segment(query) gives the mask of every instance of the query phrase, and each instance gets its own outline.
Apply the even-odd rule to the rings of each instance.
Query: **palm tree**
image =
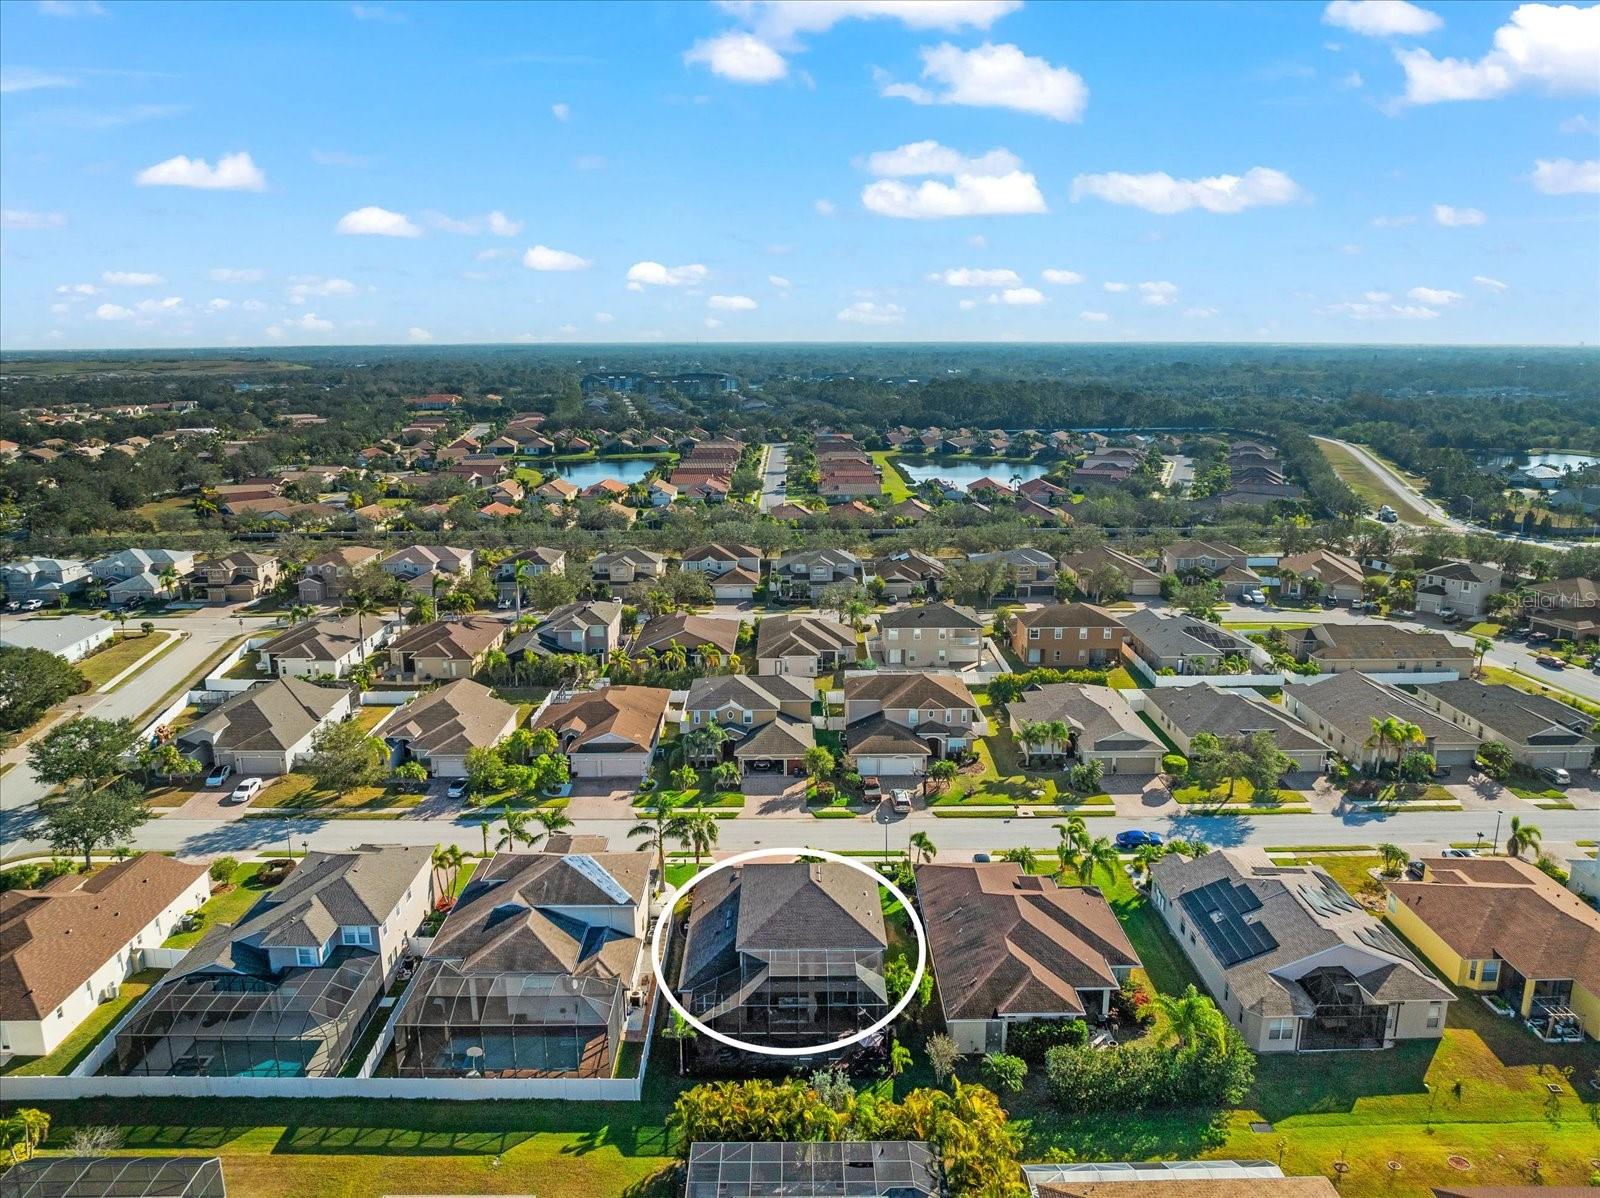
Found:
[[[297,603],[290,606],[286,616],[286,623],[291,626],[308,621],[314,616],[314,610],[311,606],[301,603]]]
[[[1076,871],[1080,884],[1086,887],[1091,886],[1097,869],[1103,869],[1114,876],[1120,864],[1120,858],[1112,841],[1108,837],[1102,836],[1096,838],[1079,852],[1076,862]]]
[[[1157,1009],[1166,1022],[1168,1035],[1183,1045],[1194,1045],[1206,1040],[1213,1040],[1220,1051],[1226,1052],[1226,1024],[1220,1012],[1208,997],[1199,993],[1191,982],[1180,997],[1157,993],[1155,1000]]]
[[[510,665],[509,657],[503,649],[495,648],[489,650],[485,655],[483,661],[483,671],[486,676],[496,682],[504,682],[509,671]]]
[[[453,843],[446,845],[437,845],[433,851],[431,858],[438,897],[453,894],[455,879],[463,862],[463,856],[459,847]]]
[[[1542,831],[1536,826],[1522,821],[1521,817],[1513,815],[1510,821],[1510,829],[1507,837],[1506,850],[1509,855],[1521,859],[1524,849],[1532,849],[1536,857],[1542,841]]]
[[[933,861],[937,853],[937,849],[927,832],[919,831],[911,835],[908,842],[917,863],[924,863]]]
[[[692,850],[694,854],[696,870],[699,870],[703,857],[711,851],[718,839],[718,823],[714,816],[703,809],[697,809],[691,812],[682,812],[674,816],[670,823],[670,834],[684,846]]]
[[[1382,871],[1385,876],[1393,877],[1398,875],[1407,863],[1408,855],[1404,849],[1394,843],[1385,843],[1378,846],[1378,851],[1382,861]]]
[[[530,563],[525,559],[515,563],[511,576],[515,586],[515,617],[520,620],[522,616],[523,595],[525,586],[533,576]]]
[[[1493,642],[1490,638],[1482,636],[1476,636],[1473,644],[1474,654],[1474,675],[1481,674],[1483,662],[1486,655],[1493,647]]]
[[[375,599],[370,595],[363,592],[347,596],[342,609],[349,614],[354,614],[357,620],[358,640],[358,651],[364,659],[366,653],[364,627],[365,617],[378,613],[381,609]]]
[[[1059,720],[1045,722],[1043,729],[1046,742],[1055,745],[1055,756],[1064,757],[1069,753],[1069,746],[1072,736],[1072,729],[1065,721]]]
[[[647,848],[655,853],[657,864],[657,887],[665,884],[666,863],[665,858],[667,837],[675,835],[672,825],[674,817],[672,809],[660,793],[651,796],[646,806],[648,817],[627,831],[629,839],[647,839]]]
[[[1022,723],[1015,733],[1015,740],[1023,747],[1025,760],[1030,760],[1034,750],[1045,742],[1046,737],[1043,723],[1035,721],[1027,721]]]
[[[1169,850],[1168,846],[1147,843],[1139,846],[1135,854],[1135,865],[1137,870],[1142,877],[1148,879],[1151,868],[1155,862],[1164,857]]]
[[[543,808],[533,812],[532,819],[543,827],[543,831],[541,838],[563,831],[573,826],[574,821],[559,808]]]
[[[158,578],[162,591],[176,595],[179,581],[179,575],[173,566],[167,565],[158,573]]]
[[[1022,872],[1030,874],[1037,871],[1038,863],[1037,852],[1028,845],[1015,848],[1008,849],[1001,853],[1002,860],[1017,864],[1021,867]]]
[[[1090,839],[1084,819],[1080,816],[1072,816],[1066,822],[1053,825],[1058,834],[1057,854],[1061,875],[1075,870],[1082,852],[1089,847]]]
[[[512,851],[518,843],[531,847],[537,840],[540,834],[531,832],[528,827],[530,817],[528,813],[514,810],[506,803],[501,816],[505,829],[496,841],[495,847],[497,851]]]

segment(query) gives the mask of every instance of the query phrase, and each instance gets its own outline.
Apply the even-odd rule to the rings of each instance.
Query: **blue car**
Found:
[[[1120,832],[1115,838],[1115,845],[1120,850],[1132,850],[1144,845],[1161,846],[1162,838],[1159,834],[1136,829]]]

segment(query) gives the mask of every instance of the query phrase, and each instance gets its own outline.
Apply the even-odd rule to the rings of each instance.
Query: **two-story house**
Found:
[[[620,550],[598,554],[590,562],[591,575],[595,583],[609,586],[614,590],[624,588],[638,581],[660,578],[666,573],[666,560],[663,555],[643,549],[628,547]]]
[[[498,602],[503,608],[527,603],[527,580],[544,574],[566,574],[567,555],[564,550],[545,547],[535,547],[517,552],[498,562],[495,572]]]
[[[901,602],[916,598],[927,598],[936,595],[948,568],[940,560],[915,550],[902,550],[878,560],[874,566],[874,572],[883,584],[882,597],[894,602]]]
[[[780,557],[772,566],[770,580],[774,598],[784,602],[817,602],[827,588],[837,583],[847,583],[864,586],[867,579],[866,565],[854,554],[842,549],[813,549],[794,552]]]
[[[389,668],[400,679],[420,682],[470,677],[480,669],[488,652],[501,646],[505,641],[510,626],[503,621],[484,614],[443,618],[411,628],[395,637],[388,645]]]
[[[1013,653],[1026,665],[1062,669],[1105,669],[1120,664],[1123,645],[1128,641],[1128,631],[1123,622],[1104,608],[1088,603],[1051,604],[1013,615],[1008,632]]]
[[[209,603],[237,603],[254,601],[277,587],[282,565],[277,557],[245,551],[237,551],[205,563],[199,568],[198,573]]]
[[[1415,591],[1416,610],[1420,613],[1442,615],[1452,614],[1474,620],[1486,614],[1490,597],[1499,592],[1503,575],[1501,568],[1490,565],[1463,561],[1452,561],[1426,569],[1418,580]]]
[[[1531,589],[1522,607],[1528,616],[1530,632],[1581,644],[1600,638],[1600,582],[1588,577],[1573,577],[1552,581]]]
[[[684,552],[681,559],[681,569],[685,571],[699,571],[705,573],[713,579],[741,569],[759,577],[763,558],[760,550],[753,546],[730,543],[713,543],[696,546]]]
[[[883,613],[879,618],[873,646],[874,654],[885,666],[961,670],[978,665],[982,659],[987,622],[971,608],[951,603],[941,602],[896,609]]]
[[[761,619],[756,632],[757,672],[763,675],[782,674],[814,678],[857,658],[856,635],[852,629],[833,620],[818,616],[798,615],[775,615]]]
[[[514,637],[506,646],[508,655],[514,658],[527,655],[581,654],[602,657],[620,645],[623,604],[619,600],[600,601],[579,601],[552,609],[535,627]]]
[[[981,563],[1000,561],[1009,566],[1008,575],[1009,587],[1003,594],[1022,600],[1051,599],[1056,595],[1058,579],[1058,565],[1056,559],[1044,551],[1029,546],[999,551],[970,554],[968,560]]]
[[[476,562],[476,551],[443,546],[411,546],[384,557],[379,564],[383,571],[408,583],[415,584],[420,580],[427,580],[436,575],[462,576],[471,572]]]
[[[363,546],[342,546],[317,556],[305,566],[297,585],[298,601],[308,604],[337,603],[346,595],[358,570],[382,556],[381,550]]]
[[[815,744],[811,714],[814,691],[810,685],[783,675],[732,675],[702,677],[692,682],[683,708],[680,732],[687,736],[696,728],[715,723],[728,735],[717,751],[722,759],[739,761],[747,772],[773,772],[788,775],[802,773],[804,753]],[[702,758],[700,764],[710,764],[710,758]]]
[[[927,762],[967,751],[988,729],[987,721],[965,684],[952,675],[936,673],[896,673],[885,670],[846,674],[844,681],[845,717],[844,743],[862,776],[916,776],[924,773]]]
[[[261,897],[234,925],[217,924],[150,992],[131,1018],[116,1029],[116,1072],[129,1076],[284,1077],[337,1077],[371,1019],[379,1017],[378,1005],[407,944],[432,905],[430,846],[367,846],[352,852],[309,852],[281,885]]]

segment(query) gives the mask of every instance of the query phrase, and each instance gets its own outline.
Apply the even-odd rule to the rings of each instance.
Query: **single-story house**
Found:
[[[433,777],[461,778],[467,776],[466,755],[472,748],[491,748],[517,729],[519,707],[496,698],[486,686],[462,677],[422,694],[396,711],[380,729],[391,754],[391,766],[415,759],[425,765]]]
[[[1099,761],[1109,774],[1158,774],[1164,745],[1135,714],[1120,690],[1111,687],[1060,683],[1035,685],[1007,706],[1009,728],[1016,737],[1029,724],[1065,723],[1072,735],[1064,745],[1048,739],[1036,745],[1019,744],[1028,760],[1035,755],[1076,758],[1079,762]]]
[[[53,653],[69,662],[79,661],[112,640],[117,629],[111,622],[71,613],[60,618],[0,619],[0,647],[39,649]]]
[[[664,726],[670,692],[664,689],[639,686],[605,686],[547,706],[535,726],[554,730],[561,749],[568,756],[572,777],[583,779],[614,779],[635,782],[645,777]]]
[[[1398,688],[1353,671],[1334,675],[1284,689],[1285,710],[1349,762],[1365,767],[1394,761],[1393,745],[1367,744],[1373,735],[1373,721],[1393,717],[1420,728],[1424,743],[1410,747],[1432,754],[1438,767],[1471,767],[1481,740]]]
[[[1197,686],[1148,689],[1144,694],[1146,715],[1183,753],[1188,754],[1193,738],[1203,732],[1213,734],[1222,740],[1243,739],[1258,732],[1271,732],[1278,748],[1294,762],[1294,769],[1321,773],[1327,768],[1330,747],[1286,714],[1284,710],[1253,691],[1218,687],[1203,683]]]
[[[684,650],[691,661],[702,661],[707,647],[714,648],[724,659],[736,651],[740,630],[740,620],[680,612],[658,616],[648,621],[635,636],[632,647],[636,654],[650,649],[662,654],[675,645]]]
[[[178,747],[207,765],[230,765],[237,773],[273,776],[289,772],[300,758],[310,753],[316,732],[326,725],[343,720],[351,714],[351,695],[347,687],[324,688],[302,678],[281,678],[233,696],[182,731],[177,738]]]
[[[1533,768],[1587,769],[1597,748],[1594,717],[1546,695],[1533,695],[1506,685],[1485,685],[1468,678],[1417,687],[1416,699],[1476,737],[1505,744],[1516,761]]]
[[[386,641],[394,628],[379,616],[333,615],[295,624],[258,648],[263,673],[276,676],[314,677],[324,675],[343,678]]]

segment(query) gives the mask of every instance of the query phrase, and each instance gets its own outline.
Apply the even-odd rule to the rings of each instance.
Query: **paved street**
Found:
[[[768,454],[762,477],[759,505],[761,511],[766,512],[785,500],[786,496],[781,489],[787,474],[788,443],[773,443],[768,446]]]

